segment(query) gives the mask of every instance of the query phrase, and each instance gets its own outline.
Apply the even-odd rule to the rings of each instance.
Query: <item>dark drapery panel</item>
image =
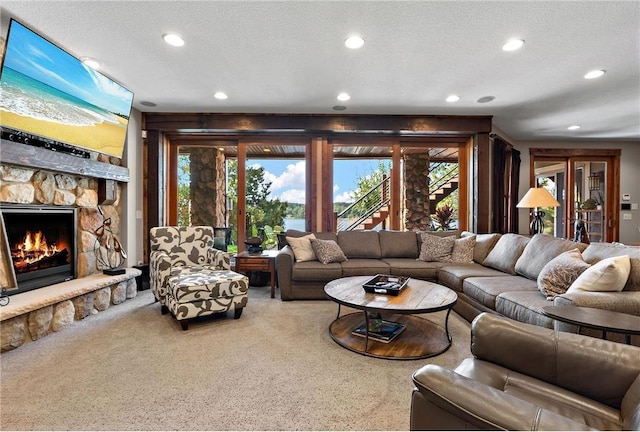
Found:
[[[493,196],[491,205],[493,213],[492,232],[504,233],[513,232],[517,232],[518,226],[518,213],[516,208],[519,185],[520,157],[520,152],[514,149],[512,145],[496,135],[492,135],[493,144],[492,159],[493,166],[492,177]]]

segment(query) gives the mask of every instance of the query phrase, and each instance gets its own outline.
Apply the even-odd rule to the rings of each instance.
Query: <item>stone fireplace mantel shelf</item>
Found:
[[[16,294],[10,297],[10,301],[8,305],[0,307],[0,322],[25,314],[38,309],[80,296],[136,277],[141,275],[141,271],[134,268],[127,268],[125,274],[113,276],[109,276],[102,274],[96,274],[52,285],[34,290]]]
[[[130,182],[129,168],[124,167],[90,159],[86,159],[67,154],[3,139],[0,139],[0,162],[15,165],[49,170],[63,173],[80,175],[99,179],[112,180],[123,182]]]

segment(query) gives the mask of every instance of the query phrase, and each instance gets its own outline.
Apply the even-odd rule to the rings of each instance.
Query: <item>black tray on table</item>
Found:
[[[363,286],[364,290],[368,293],[384,294],[397,296],[407,285],[410,278],[409,277],[388,275],[378,274],[368,281]]]

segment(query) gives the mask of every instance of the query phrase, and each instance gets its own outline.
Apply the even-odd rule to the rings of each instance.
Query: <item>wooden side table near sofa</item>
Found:
[[[626,344],[631,344],[631,335],[640,335],[640,317],[623,313],[588,307],[566,306],[547,306],[542,309],[543,313],[557,320],[578,326],[578,333],[580,333],[580,327],[586,327],[601,331],[603,332],[603,339],[607,339],[607,332],[612,332],[624,334]]]
[[[235,256],[235,271],[239,273],[247,273],[251,271],[261,271],[270,273],[271,298],[275,298],[275,286],[276,274],[275,261],[279,251],[277,250],[266,250],[258,254],[253,254],[246,251],[240,252]]]

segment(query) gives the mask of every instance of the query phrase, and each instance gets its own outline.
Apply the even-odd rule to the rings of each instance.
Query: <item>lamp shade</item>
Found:
[[[530,188],[525,195],[515,207],[522,208],[552,207],[559,207],[560,205],[558,201],[544,188]]]

